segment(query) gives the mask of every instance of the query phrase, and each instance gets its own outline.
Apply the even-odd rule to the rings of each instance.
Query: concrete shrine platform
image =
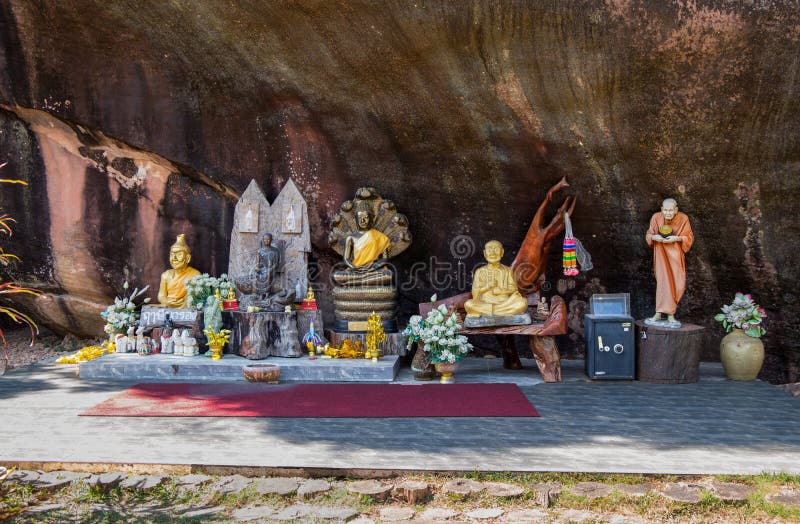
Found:
[[[0,464],[33,469],[83,469],[124,464],[144,471],[219,472],[218,465],[248,474],[345,474],[353,470],[426,471],[549,471],[690,474],[758,474],[764,472],[800,473],[800,400],[767,383],[726,381],[719,363],[702,363],[699,383],[662,385],[631,381],[589,381],[583,372],[583,361],[563,360],[563,382],[543,384],[534,362],[523,358],[524,370],[504,370],[500,359],[466,359],[456,376],[458,382],[515,382],[542,416],[535,418],[217,418],[83,417],[77,415],[137,382],[81,379],[76,366],[41,364],[12,371],[0,378],[0,420],[3,425]],[[411,370],[402,366],[396,381],[413,383]]]
[[[165,354],[143,356],[133,353],[113,354],[79,364],[79,377],[88,380],[136,381],[171,381],[206,382],[245,381],[241,369],[249,364],[268,363],[277,365],[281,368],[280,382],[392,382],[396,377],[399,367],[399,357],[395,355],[384,356],[376,362],[365,359],[341,359],[321,358],[311,359],[307,356],[295,358],[271,357],[260,360],[251,360],[237,355],[227,354],[217,361],[205,356],[188,357]]]

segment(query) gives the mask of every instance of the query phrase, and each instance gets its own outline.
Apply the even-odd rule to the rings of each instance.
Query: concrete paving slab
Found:
[[[17,369],[0,378],[0,420],[15,421],[4,428],[4,444],[0,450],[0,464],[34,471],[42,462],[207,466],[240,466],[330,471],[354,469],[473,471],[567,471],[696,474],[758,474],[766,471],[800,474],[800,435],[795,428],[800,416],[800,399],[764,382],[737,382],[725,380],[720,364],[701,364],[701,381],[694,384],[660,385],[629,381],[590,382],[583,373],[583,361],[563,361],[563,383],[543,384],[533,361],[523,359],[524,370],[503,371],[501,359],[468,359],[456,375],[457,382],[516,382],[542,416],[538,418],[409,418],[397,419],[243,418],[78,417],[82,412],[133,385],[136,381],[79,380],[73,367],[50,364]],[[401,369],[397,381],[413,382],[411,370]]]

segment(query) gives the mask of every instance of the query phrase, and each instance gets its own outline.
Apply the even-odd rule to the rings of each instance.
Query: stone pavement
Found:
[[[81,417],[76,415],[132,384],[80,380],[71,366],[39,365],[14,371],[0,379],[0,418],[3,422],[3,445],[0,449],[0,464],[15,464],[35,470],[40,463],[100,463],[185,466],[187,472],[193,467],[225,466],[298,469],[320,473],[346,470],[457,471],[566,471],[698,474],[714,473],[755,474],[765,472],[800,474],[800,434],[795,430],[800,417],[800,400],[764,382],[740,383],[723,379],[719,365],[703,364],[699,384],[659,385],[636,382],[589,382],[582,373],[583,361],[564,361],[564,383],[543,384],[532,361],[525,361],[525,371],[502,371],[499,359],[470,359],[456,377],[460,381],[516,381],[541,414],[540,418],[416,418],[394,419],[145,418]],[[410,370],[402,369],[399,379],[410,382]],[[156,466],[139,466],[143,472]]]
[[[719,481],[713,477],[662,477],[602,475],[604,482],[579,481],[568,474],[558,474],[558,479],[540,483],[529,477],[504,474],[509,482],[491,482],[431,475],[414,480],[398,478],[364,480],[314,479],[278,477],[249,478],[237,475],[216,478],[191,475],[180,477],[146,476],[111,473],[90,476],[66,472],[13,471],[1,492],[8,511],[29,521],[66,522],[124,521],[169,522],[197,519],[224,522],[348,522],[370,523],[459,521],[511,523],[532,522],[600,522],[636,524],[664,520],[678,509],[685,520],[717,522],[736,521],[779,523],[778,515],[790,520],[800,515],[800,491],[795,480],[759,477],[743,479],[735,483]],[[97,478],[104,476],[113,482],[98,490]]]

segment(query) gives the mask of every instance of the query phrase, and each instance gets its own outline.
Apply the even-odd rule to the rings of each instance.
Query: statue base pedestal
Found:
[[[157,354],[143,357],[133,353],[125,354],[112,353],[101,358],[81,363],[79,367],[80,378],[84,380],[98,380],[136,382],[149,381],[168,382],[172,381],[193,382],[246,382],[242,369],[250,364],[252,360],[226,353],[221,360],[213,360],[209,357],[199,356],[187,357]],[[271,358],[264,362],[276,364],[280,367],[279,383],[304,382],[393,382],[400,366],[399,356],[387,355],[374,362],[370,359],[327,359],[317,358],[312,360],[307,357],[286,359]]]
[[[682,325],[679,321],[659,320],[652,320],[648,318],[643,321],[644,325],[650,326],[668,329],[680,329]]]
[[[334,326],[335,331],[347,334],[355,335],[358,334],[365,334],[367,329],[367,321],[348,321],[336,319]],[[396,319],[382,320],[382,327],[387,336],[398,331],[397,323]]]
[[[402,356],[408,353],[403,337],[402,333],[386,333],[386,338],[385,342],[381,344],[380,350],[382,355],[398,355]],[[361,341],[366,348],[366,333],[360,333],[332,331],[328,331],[324,334],[333,347],[340,347],[345,339],[350,339],[354,341]]]
[[[703,339],[702,334],[705,328],[701,326],[690,324],[685,324],[679,329],[648,325],[642,321],[636,321],[636,340],[637,380],[644,382],[663,384],[681,384],[699,382],[699,362]]]
[[[231,339],[229,345],[232,352],[252,360],[264,359],[269,356],[294,357],[299,357],[303,355],[298,334],[297,312],[256,312],[250,313],[238,311],[222,311],[223,319],[225,326],[231,329]]]
[[[464,328],[473,328],[497,326],[506,326],[529,325],[532,321],[530,316],[527,312],[523,314],[502,316],[491,315],[493,316],[464,317]]]

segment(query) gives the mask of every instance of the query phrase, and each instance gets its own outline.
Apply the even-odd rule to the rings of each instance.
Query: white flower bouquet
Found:
[[[404,338],[409,346],[414,342],[422,341],[422,349],[429,354],[432,363],[453,363],[458,362],[471,352],[473,346],[468,342],[467,337],[458,334],[462,328],[455,313],[451,313],[443,304],[428,313],[424,320],[420,315],[415,315],[410,318],[409,323],[403,333]],[[436,301],[434,296],[431,301]]]
[[[148,290],[149,286],[145,286],[141,290],[137,288],[133,290],[129,296],[115,297],[114,304],[108,306],[100,315],[106,322],[103,330],[108,334],[122,334],[126,333],[127,329],[135,326],[139,318],[141,306],[146,303],[150,302],[150,298],[145,298],[139,303],[135,302]],[[125,291],[129,290],[129,285],[127,281],[122,285]]]
[[[218,278],[210,276],[206,273],[204,273],[186,281],[187,297],[187,307],[202,310],[206,304],[206,299],[210,296],[214,296],[217,289],[219,289],[221,295],[224,300],[232,289],[232,285],[228,278],[228,275],[223,273]]]

